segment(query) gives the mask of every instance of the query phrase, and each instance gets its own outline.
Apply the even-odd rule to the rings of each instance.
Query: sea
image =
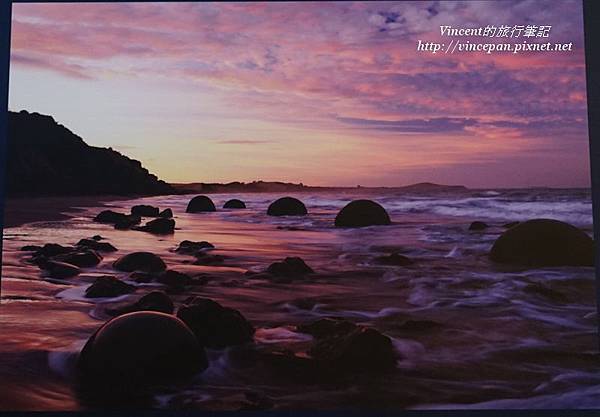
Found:
[[[208,277],[206,284],[172,296],[177,306],[193,295],[211,298],[242,313],[256,328],[252,350],[281,349],[306,358],[312,337],[298,331],[296,326],[325,317],[336,317],[374,328],[390,337],[399,357],[395,368],[384,375],[358,375],[346,382],[305,381],[242,358],[246,354],[239,348],[208,351],[210,366],[187,385],[167,388],[155,394],[150,407],[164,409],[239,410],[251,396],[269,399],[269,407],[276,410],[352,410],[538,408],[600,408],[600,362],[598,339],[595,275],[593,267],[569,267],[526,269],[496,265],[487,257],[494,242],[506,229],[506,223],[539,218],[557,219],[574,225],[592,236],[593,224],[590,189],[537,189],[460,190],[412,193],[400,190],[355,189],[344,191],[291,193],[307,205],[307,217],[267,217],[267,206],[285,193],[210,194],[218,210],[213,213],[185,213],[191,194],[106,201],[103,206],[73,209],[68,220],[37,222],[4,230],[0,319],[0,410],[81,410],[97,407],[80,400],[73,374],[77,354],[91,334],[109,319],[105,308],[135,300],[143,294],[160,288],[160,284],[137,284],[111,266],[118,257],[134,251],[150,251],[162,257],[170,269]],[[120,250],[107,254],[97,267],[84,269],[79,276],[65,280],[50,279],[28,261],[22,246],[50,243],[69,245],[98,233]],[[176,233],[162,237],[135,230],[121,231],[92,220],[104,208],[125,212],[138,203],[173,209]],[[365,198],[378,202],[388,211],[393,225],[348,229],[334,227],[334,217],[349,201]],[[275,283],[249,277],[246,271],[261,272],[272,262],[299,255],[317,273],[305,281]],[[137,286],[135,293],[114,298],[85,299],[85,290],[99,275],[113,275]],[[209,241],[225,259],[222,265],[193,265],[191,257],[173,251],[182,240]],[[386,266],[375,262],[376,257],[397,252],[415,261],[410,266]],[[248,208],[241,210],[220,209],[231,197],[243,200]],[[490,226],[481,232],[468,230],[472,221],[483,221]]]

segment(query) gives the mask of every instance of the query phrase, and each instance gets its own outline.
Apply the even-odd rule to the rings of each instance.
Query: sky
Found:
[[[494,1],[469,1],[285,3],[176,3],[14,4],[12,21],[9,108],[49,114],[93,146],[111,147],[141,162],[152,172],[168,182],[286,181],[311,185],[366,186],[399,186],[424,181],[473,187],[585,187],[590,185],[582,1]],[[460,27],[535,25],[552,25],[549,36],[538,41],[574,43],[571,52],[476,53],[432,54],[416,50],[417,41],[449,42],[439,34],[441,25]],[[465,37],[460,40],[488,42],[481,38]]]

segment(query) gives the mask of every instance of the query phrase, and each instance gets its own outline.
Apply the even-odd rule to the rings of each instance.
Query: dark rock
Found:
[[[118,259],[113,263],[113,267],[118,270],[128,272],[138,271],[142,272],[153,273],[161,272],[166,269],[166,265],[161,258],[154,254],[149,252],[133,252]]]
[[[245,203],[242,201],[238,199],[230,199],[224,204],[223,208],[226,209],[245,209],[246,207]]]
[[[370,372],[391,370],[395,368],[396,362],[398,356],[394,349],[391,339],[372,328],[359,326],[348,333],[342,333],[317,340],[314,345],[310,348],[309,353],[321,366],[341,372],[366,371]]]
[[[196,265],[214,265],[223,263],[225,259],[222,255],[211,255],[204,252],[198,252],[195,254],[196,260],[194,263]]]
[[[177,312],[177,316],[188,325],[202,345],[211,348],[220,349],[229,346],[244,344],[252,341],[255,329],[243,316],[240,312],[234,309],[225,307],[212,300],[204,298],[196,298],[191,305],[182,306]]]
[[[6,156],[6,189],[9,196],[18,196],[69,195],[73,196],[94,195],[146,195],[173,194],[175,189],[148,172],[139,161],[133,160],[112,149],[90,146],[81,138],[65,127],[59,124],[50,116],[23,111],[8,113],[8,129],[11,140],[7,143]]]
[[[158,216],[162,218],[171,218],[173,217],[173,213],[171,209],[169,208],[167,208],[160,212]]]
[[[55,256],[69,253],[75,250],[72,246],[63,246],[59,244],[49,243],[46,244],[37,251],[36,255],[42,255],[47,257],[51,257]]]
[[[143,231],[155,234],[170,234],[174,233],[175,226],[175,222],[173,219],[163,218],[157,218],[147,223],[143,226],[136,229],[137,230]]]
[[[302,333],[310,334],[316,339],[320,339],[328,337],[343,335],[350,333],[358,327],[353,323],[343,319],[333,318],[322,318],[307,324],[297,326],[297,330]]]
[[[389,216],[385,209],[377,203],[370,200],[355,200],[346,205],[337,215],[335,219],[335,227],[363,227],[375,225],[387,225],[391,224]]]
[[[158,217],[159,213],[159,208],[157,207],[152,206],[148,205],[136,205],[131,208],[131,214],[143,217]]]
[[[150,273],[140,272],[134,272],[129,275],[130,279],[138,283],[149,283],[156,280],[158,276]]]
[[[102,236],[98,235],[94,235],[92,238],[92,240],[99,241],[105,239]]]
[[[41,246],[35,245],[25,245],[27,246],[23,246],[20,250],[22,251],[35,252],[39,252],[42,248]]]
[[[291,197],[283,197],[270,204],[267,211],[267,215],[274,216],[302,216],[307,214],[307,210],[304,204],[299,200],[295,198]]]
[[[129,215],[121,213],[116,212],[112,210],[104,210],[94,217],[94,221],[102,223],[115,224],[121,221]]]
[[[45,261],[38,266],[43,269],[47,271],[50,277],[60,279],[70,278],[78,275],[81,271],[77,266],[62,262],[55,261],[49,260],[51,261]]]
[[[384,265],[399,266],[408,266],[414,264],[414,261],[407,257],[398,253],[394,253],[389,255],[376,257],[375,260],[376,262]]]
[[[531,267],[576,266],[594,266],[594,242],[587,234],[573,226],[556,220],[542,219],[536,219],[524,222],[505,231],[496,241],[491,250],[490,257],[494,262]]]
[[[213,249],[214,245],[206,241],[196,242],[185,240],[180,243],[178,249],[177,247],[176,252],[193,255],[200,251],[204,249]]]
[[[82,239],[75,245],[81,248],[86,248],[102,252],[113,252],[118,249],[111,244],[107,242],[99,242],[98,240],[91,238],[93,239]]]
[[[94,251],[89,249],[73,252],[72,252],[61,255],[56,256],[54,259],[60,262],[64,262],[70,264],[83,268],[92,267],[98,265],[102,259],[100,255]]]
[[[174,305],[170,297],[161,291],[153,291],[143,296],[135,303],[116,309],[106,309],[107,313],[111,315],[119,315],[137,311],[156,311],[168,314],[172,314],[174,310]]]
[[[307,265],[301,258],[297,257],[287,257],[282,261],[273,263],[267,268],[267,272],[275,276],[282,277],[296,278],[305,276],[305,275],[314,273],[314,270]]]
[[[508,229],[513,227],[521,223],[518,221],[515,221],[507,223],[501,226],[504,228],[506,228]]]
[[[186,211],[187,213],[208,212],[212,212],[216,211],[215,205],[209,197],[201,195],[203,196],[197,196],[192,199],[188,204]]]
[[[122,315],[112,319],[103,325],[88,341],[79,355],[77,366],[80,382],[88,392],[101,392],[110,397],[117,395],[127,400],[129,395],[139,395],[150,387],[187,380],[208,367],[208,361],[205,352],[190,329],[180,320],[171,315],[157,312],[141,311]]]
[[[157,277],[157,281],[165,285],[172,287],[182,287],[188,285],[192,282],[192,278],[188,275],[174,270],[168,270],[161,274]]]
[[[114,224],[114,228],[118,230],[126,230],[130,229],[141,222],[141,217],[136,215],[124,215],[124,217],[123,217]]]
[[[487,229],[489,226],[489,225],[483,222],[479,221],[475,221],[471,223],[469,227],[469,230],[474,231],[478,231]]]
[[[135,287],[123,282],[112,276],[102,276],[97,278],[91,286],[86,289],[85,296],[88,298],[115,297],[133,292],[135,291]]]

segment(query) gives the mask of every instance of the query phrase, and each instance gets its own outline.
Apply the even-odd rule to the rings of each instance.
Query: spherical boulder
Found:
[[[560,221],[547,219],[535,219],[517,224],[504,232],[494,243],[490,253],[491,260],[500,263],[531,267],[580,266],[594,266],[594,242],[586,233],[571,225]]]
[[[223,207],[225,209],[245,209],[246,207],[245,203],[242,201],[238,199],[231,199],[226,202]]]
[[[151,273],[161,272],[166,269],[166,265],[160,257],[150,252],[133,252],[118,259],[113,263],[113,267],[118,270],[128,272],[137,271]]]
[[[307,214],[307,210],[304,204],[299,200],[295,198],[291,197],[283,197],[270,204],[266,213],[271,216],[302,216]]]
[[[188,204],[186,211],[187,213],[208,212],[212,212],[217,211],[213,202],[209,197],[201,195],[202,196],[197,196],[192,199]]]
[[[391,224],[390,217],[384,208],[377,203],[370,200],[354,200],[345,206],[337,215],[335,219],[335,227],[363,227],[375,225],[387,225]]]
[[[80,354],[77,363],[77,369],[82,382],[102,388],[109,386],[111,392],[122,394],[129,392],[135,393],[147,386],[180,381],[191,377],[207,368],[208,364],[206,353],[190,329],[180,320],[174,316],[158,312],[143,311],[125,314],[112,319],[99,328],[87,342]]]

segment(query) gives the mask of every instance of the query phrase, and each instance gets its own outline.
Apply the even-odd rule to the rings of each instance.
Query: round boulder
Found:
[[[302,216],[307,214],[307,210],[304,204],[299,200],[295,198],[291,197],[283,197],[270,204],[266,213],[271,216]]]
[[[226,202],[223,207],[225,209],[245,209],[246,207],[245,203],[242,201],[238,199],[231,199]]]
[[[215,205],[209,197],[201,195],[203,196],[197,196],[192,199],[188,204],[186,211],[187,213],[208,212],[212,212],[216,211]]]
[[[161,272],[166,269],[166,265],[162,259],[153,253],[147,252],[133,252],[118,259],[113,263],[113,267],[118,270],[128,272],[138,271],[142,272],[153,273]]]
[[[505,231],[495,242],[491,250],[490,257],[494,262],[531,267],[579,266],[594,266],[594,242],[586,233],[571,225],[560,221],[547,219],[534,219],[516,225]]]
[[[370,200],[355,200],[346,205],[337,215],[335,219],[335,227],[363,227],[375,225],[388,225],[391,223],[389,215],[383,207],[377,203]]]
[[[77,364],[78,372],[83,381],[100,388],[110,386],[110,391],[115,391],[121,394],[125,392],[137,392],[143,388],[153,385],[174,382],[189,378],[208,367],[208,362],[205,352],[192,332],[182,321],[171,315],[158,312],[143,311],[125,314],[112,319],[99,328],[87,342],[80,354]]]

